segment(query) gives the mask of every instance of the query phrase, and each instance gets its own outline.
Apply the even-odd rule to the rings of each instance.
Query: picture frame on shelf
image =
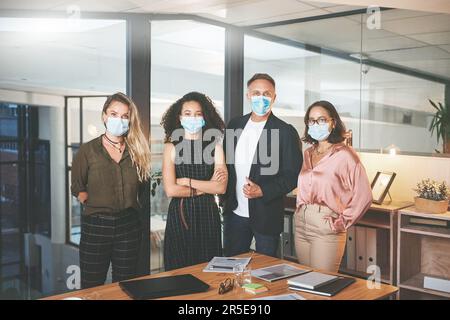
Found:
[[[373,203],[381,205],[383,202],[386,196],[389,192],[389,188],[390,188],[395,178],[396,174],[395,172],[378,171],[373,180],[371,184]]]

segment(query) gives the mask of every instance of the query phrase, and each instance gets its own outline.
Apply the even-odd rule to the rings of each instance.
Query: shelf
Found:
[[[414,206],[412,207],[406,208],[399,211],[399,213],[403,216],[413,216],[418,217],[431,219],[450,220],[450,211],[449,211],[445,213],[437,214],[425,213],[418,211]]]
[[[370,208],[369,210],[379,211],[391,213],[396,212],[399,210],[406,208],[411,207],[414,203],[410,201],[387,201],[380,205],[373,203]]]
[[[400,230],[402,232],[432,236],[436,237],[449,238],[450,240],[450,229],[448,228],[443,227],[427,226],[422,226],[410,224],[408,224],[401,227]]]
[[[425,274],[421,273],[419,273],[409,279],[405,281],[404,281],[398,285],[399,287],[424,293],[438,296],[448,298],[450,298],[450,293],[447,293],[439,291],[429,289],[425,289],[423,286]]]
[[[375,217],[373,216],[365,216],[359,220],[356,224],[358,225],[372,227],[384,229],[390,229],[390,223],[384,219]]]

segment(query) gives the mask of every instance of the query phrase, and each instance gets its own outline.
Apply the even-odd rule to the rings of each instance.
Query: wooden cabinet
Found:
[[[297,262],[296,254],[295,249],[295,241],[294,234],[295,236],[294,217],[296,205],[296,200],[295,196],[290,195],[285,198],[284,204],[285,208],[284,212],[283,231],[280,238],[280,257],[290,261]]]
[[[346,251],[342,260],[340,272],[366,279],[373,274],[366,272],[370,265],[378,266],[381,274],[381,282],[394,285],[396,284],[397,226],[397,215],[399,210],[413,205],[413,202],[403,201],[393,201],[382,205],[372,204],[370,208],[354,226],[355,232],[348,232]],[[349,238],[350,234],[354,234],[354,238]],[[355,249],[354,253],[350,252]],[[350,260],[351,259],[356,259],[356,261]]]
[[[398,231],[398,271],[397,280],[400,290],[398,294],[400,299],[450,299],[450,293],[427,289],[424,288],[424,276],[432,276],[446,279],[450,279],[450,212],[442,214],[425,214],[417,211],[415,207],[399,210]]]

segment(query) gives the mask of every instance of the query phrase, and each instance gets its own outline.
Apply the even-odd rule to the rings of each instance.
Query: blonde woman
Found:
[[[82,145],[77,153],[72,165],[71,192],[83,205],[81,226],[80,255],[81,283],[83,289],[104,284],[110,263],[112,266],[112,278],[113,282],[121,281],[135,277],[136,273],[139,248],[141,241],[141,226],[138,213],[140,208],[138,193],[140,184],[149,178],[150,170],[150,157],[149,144],[142,131],[138,111],[132,100],[123,93],[115,93],[107,98],[102,111],[102,119],[105,125],[106,132],[100,136]]]

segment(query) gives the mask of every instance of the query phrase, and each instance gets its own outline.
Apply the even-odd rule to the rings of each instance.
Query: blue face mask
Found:
[[[203,126],[205,126],[205,120],[201,117],[193,117],[183,116],[180,121],[182,126],[188,133],[193,134],[194,134],[200,131]]]
[[[106,123],[106,129],[110,134],[114,136],[119,137],[123,135],[128,132],[129,128],[129,121],[128,119],[124,119],[113,117],[108,117]]]
[[[327,122],[323,124],[316,124],[309,126],[308,130],[308,134],[315,140],[319,141],[323,141],[327,139],[330,134],[329,130],[329,126]]]
[[[263,116],[269,111],[271,103],[271,98],[263,96],[252,96],[251,99],[252,111],[256,114],[260,116]]]

